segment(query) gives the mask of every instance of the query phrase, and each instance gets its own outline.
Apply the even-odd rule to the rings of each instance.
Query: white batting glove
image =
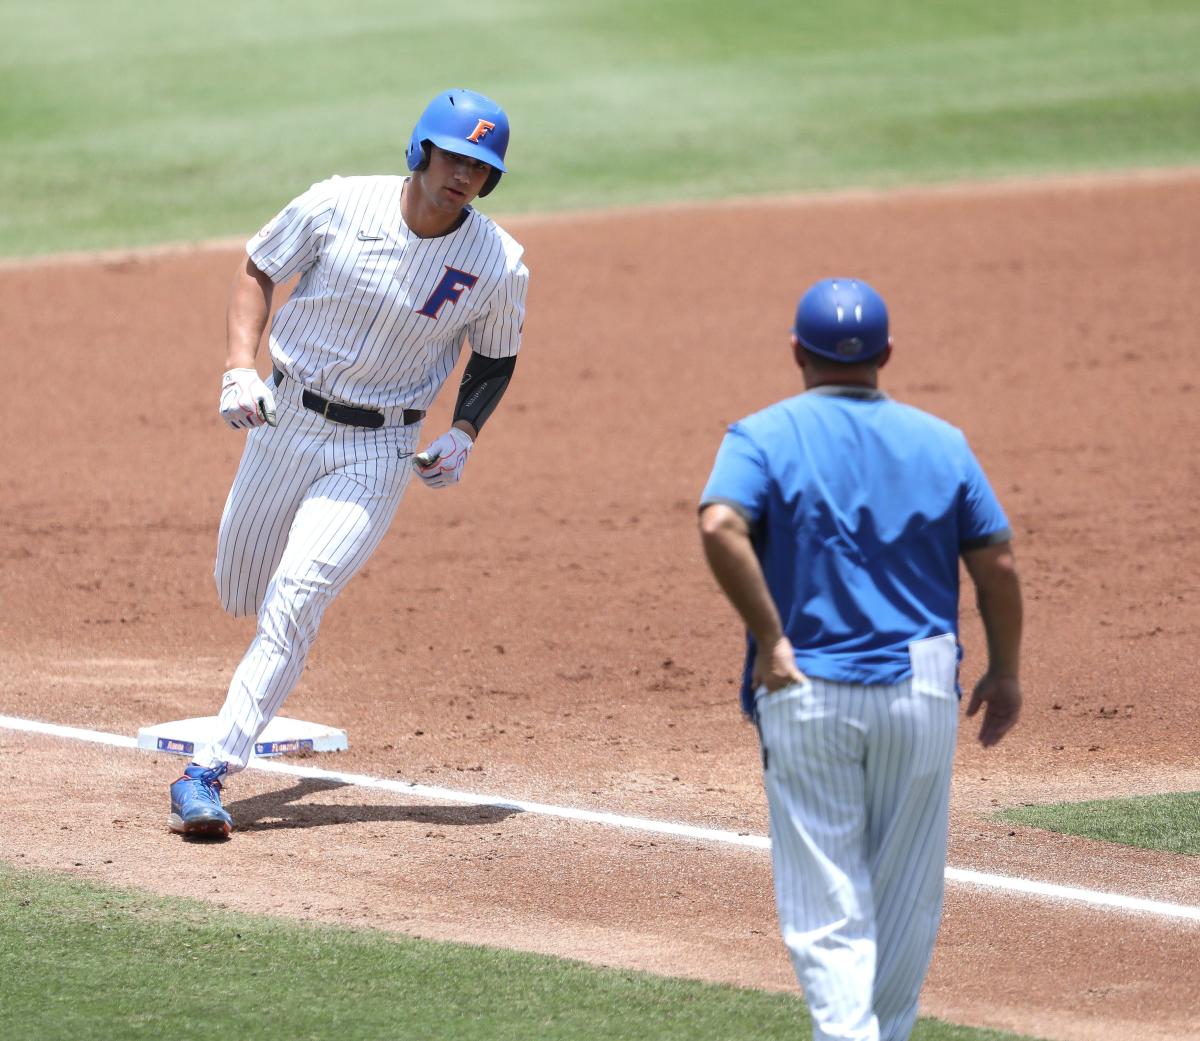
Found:
[[[416,464],[416,474],[427,487],[442,488],[458,483],[474,443],[467,433],[453,426],[448,432],[438,437],[423,451],[417,454],[414,460]]]
[[[230,427],[237,429],[256,427],[266,423],[274,427],[277,423],[275,402],[272,390],[259,377],[255,369],[249,368],[234,368],[224,374],[221,390],[219,409],[221,415]]]

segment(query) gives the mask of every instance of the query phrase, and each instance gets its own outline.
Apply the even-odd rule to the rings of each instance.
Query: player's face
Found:
[[[458,209],[471,203],[483,188],[491,169],[487,164],[473,158],[453,153],[431,145],[430,161],[423,179],[427,196],[438,208]]]

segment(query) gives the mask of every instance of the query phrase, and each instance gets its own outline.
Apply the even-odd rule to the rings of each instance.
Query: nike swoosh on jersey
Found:
[[[371,241],[382,241],[385,237],[381,235],[369,235],[360,230],[357,234],[358,240],[366,242]]]

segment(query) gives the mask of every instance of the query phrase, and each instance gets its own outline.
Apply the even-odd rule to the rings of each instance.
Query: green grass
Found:
[[[657,1041],[732,1041],[775,1038],[801,1041],[811,1036],[803,1003],[797,997],[600,968],[554,958],[403,938],[361,929],[327,928],[221,911],[199,904],[86,884],[56,876],[19,872],[0,864],[0,996],[5,1036],[30,1041],[209,1040],[215,1036],[252,1038],[256,1041],[406,1041],[549,1041],[653,1038]],[[913,1035],[915,1041],[1017,1041],[1013,1035],[923,1021]]]
[[[464,11],[375,0],[320,4],[308,0],[150,4],[135,0],[52,0],[0,5],[0,254],[20,254],[250,233],[308,184],[329,174],[396,171],[414,119],[433,92],[450,85],[468,85],[501,99],[513,117],[512,172],[486,206],[508,212],[1082,169],[1200,162],[1200,8],[1191,0],[937,0],[900,4],[885,0],[654,0],[476,0]]]
[[[1109,800],[1022,807],[1005,811],[999,815],[1001,819],[1056,832],[1165,852],[1200,855],[1200,792],[1194,792]]]

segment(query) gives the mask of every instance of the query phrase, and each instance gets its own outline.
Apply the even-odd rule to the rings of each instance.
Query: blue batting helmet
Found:
[[[509,139],[509,119],[500,106],[485,96],[465,89],[452,89],[439,94],[426,108],[414,128],[406,154],[408,168],[413,171],[424,169],[429,162],[429,143],[446,151],[474,158],[488,164],[492,169],[479,195],[486,196],[493,190],[505,169],[504,159]]]
[[[869,361],[882,353],[888,345],[888,313],[884,300],[876,290],[862,280],[847,278],[828,278],[817,282],[804,293],[798,305],[793,333],[807,351],[838,362],[853,363]]]

